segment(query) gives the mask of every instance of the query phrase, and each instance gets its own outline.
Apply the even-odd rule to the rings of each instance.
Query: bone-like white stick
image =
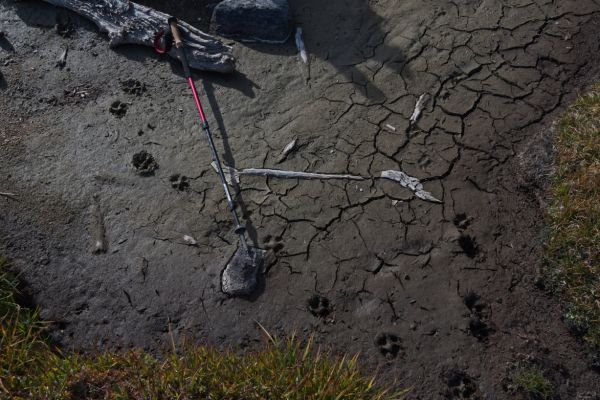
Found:
[[[368,178],[360,176],[344,174],[334,174],[316,173],[293,171],[289,171],[273,169],[251,168],[247,168],[245,169],[237,170],[236,175],[251,175],[268,176],[280,178],[315,179],[329,179],[352,180],[364,180]]]
[[[15,201],[17,200],[17,195],[12,193],[4,192],[0,192],[0,196],[2,196]]]
[[[273,177],[287,179],[324,179],[347,180],[361,181],[371,179],[370,177],[366,177],[346,174],[334,174],[316,173],[260,168],[249,168],[238,170],[225,166],[223,170],[225,174],[227,182],[232,186],[235,181],[235,185],[239,185],[241,175],[262,176]],[[416,197],[426,201],[437,203],[442,203],[442,201],[433,196],[430,192],[424,190],[423,184],[416,178],[412,177],[401,171],[391,170],[381,172],[380,178],[394,181],[414,192]],[[217,170],[214,162],[210,165]]]
[[[400,185],[413,191],[417,197],[423,200],[437,203],[441,203],[443,202],[436,198],[429,192],[425,191],[422,183],[416,178],[412,177],[401,171],[388,170],[381,173],[381,178],[392,180],[396,182],[400,183]]]

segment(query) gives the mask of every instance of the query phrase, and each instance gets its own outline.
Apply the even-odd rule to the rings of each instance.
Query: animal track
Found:
[[[458,242],[462,250],[462,252],[470,258],[474,258],[479,252],[479,248],[477,243],[475,239],[469,235],[461,235],[458,240]]]
[[[128,109],[128,105],[127,104],[120,101],[116,101],[111,104],[111,105],[109,109],[109,112],[119,118],[123,117],[127,113]]]
[[[317,317],[326,317],[331,311],[331,307],[329,299],[323,296],[317,295],[313,295],[308,301],[308,309],[310,313]]]
[[[480,298],[480,296],[473,292],[469,292],[463,299],[465,304],[469,309],[471,313],[471,318],[468,325],[468,330],[470,334],[479,340],[482,340],[488,337],[494,330],[486,322],[490,315],[489,305]]]
[[[171,186],[175,189],[182,191],[186,190],[190,186],[189,182],[189,178],[183,175],[177,174],[173,174],[169,179],[170,183],[171,181]]]
[[[432,164],[432,161],[427,154],[422,154],[418,161],[418,165],[422,168],[424,169],[428,167]]]
[[[390,333],[382,333],[377,336],[375,340],[375,344],[383,356],[388,359],[393,359],[397,357],[400,352],[401,348],[401,339],[397,335]]]
[[[480,317],[476,316],[469,321],[468,329],[471,335],[480,340],[487,338],[492,331],[490,327]]]
[[[445,398],[453,400],[478,399],[480,398],[477,392],[477,386],[474,380],[467,374],[463,371],[457,370],[455,369],[445,374],[446,383],[448,387],[448,389],[445,394]]]
[[[134,154],[132,161],[133,166],[134,166],[139,174],[145,176],[153,174],[158,167],[158,165],[156,161],[152,155],[144,150]]]
[[[467,228],[470,224],[470,218],[464,213],[460,213],[455,216],[455,217],[453,221],[455,226],[459,229],[463,230]]]
[[[282,250],[284,246],[282,242],[282,238],[279,236],[274,237],[270,235],[266,235],[263,239],[264,247],[267,249],[272,250],[275,252]]]
[[[144,83],[134,79],[129,79],[122,82],[121,83],[121,88],[125,93],[134,95],[139,96],[145,92],[146,91],[146,87]]]

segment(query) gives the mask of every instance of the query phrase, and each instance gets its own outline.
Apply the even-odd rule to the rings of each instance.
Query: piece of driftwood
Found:
[[[135,44],[153,47],[156,34],[160,31],[167,31],[169,15],[145,6],[126,0],[43,0],[53,5],[66,8],[80,15],[93,21],[101,31],[107,33],[109,38],[109,46],[114,47],[126,44]],[[200,70],[230,73],[235,69],[235,63],[231,51],[231,47],[224,44],[218,39],[180,20],[179,25],[185,44],[186,55],[191,67]],[[178,58],[174,47],[168,53],[171,57]]]
[[[4,192],[0,192],[0,196],[5,197],[11,200],[16,201],[17,201],[17,195],[12,193]]]
[[[91,221],[90,225],[92,241],[92,254],[106,253],[108,246],[106,239],[104,220],[101,210],[98,197],[97,196],[93,196],[91,201],[90,212]]]
[[[56,66],[60,69],[64,68],[66,64],[68,52],[68,46],[66,46],[57,61]]]
[[[224,165],[223,169],[227,182],[232,186],[238,186],[240,183],[240,176],[245,175],[262,176],[286,179],[308,179],[331,180],[346,180],[363,181],[373,178],[361,176],[345,174],[337,174],[317,173],[261,168],[247,168],[238,170]],[[414,192],[416,197],[422,200],[437,203],[442,203],[442,201],[433,196],[430,192],[424,190],[423,184],[416,178],[410,176],[402,171],[392,170],[387,170],[380,173],[380,178],[394,181]],[[210,165],[217,171],[216,165],[214,162]]]
[[[183,238],[183,240],[187,245],[192,246],[196,246],[198,243],[195,238],[189,235],[184,235]]]
[[[413,113],[410,118],[410,127],[414,126],[420,117],[424,108],[426,99],[426,94],[422,94],[418,99],[417,104],[416,102],[415,107]]]
[[[415,193],[415,196],[423,200],[438,203],[442,203],[439,199],[435,198],[430,192],[425,191],[422,183],[416,178],[412,177],[401,171],[388,170],[381,173],[381,178],[392,180],[399,183],[402,186],[409,189]]]
[[[281,163],[286,160],[288,156],[295,148],[297,143],[297,139],[293,139],[288,145],[286,145],[277,161],[278,164]]]
[[[293,179],[306,179],[335,180],[365,180],[365,178],[361,176],[342,174],[337,174],[315,173],[296,171],[289,171],[273,169],[255,168],[248,168],[234,171],[237,180],[239,180],[239,176],[244,175],[254,175]]]

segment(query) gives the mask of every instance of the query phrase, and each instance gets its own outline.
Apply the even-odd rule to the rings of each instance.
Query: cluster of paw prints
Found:
[[[153,155],[144,150],[133,155],[132,164],[137,173],[142,176],[151,176],[160,166]],[[124,93],[133,96],[140,96],[146,92],[146,84],[135,79],[129,79],[121,82],[121,88]],[[169,181],[172,187],[179,191],[186,191],[190,186],[189,177],[179,174],[174,174],[169,177]],[[110,105],[109,112],[118,118],[124,117],[129,109],[128,103],[117,100]],[[145,133],[143,130],[139,130],[138,135],[141,136]],[[148,128],[153,130],[155,127],[149,124]]]
[[[129,79],[121,82],[121,88],[124,93],[135,96],[140,96],[146,91],[146,87],[144,83],[134,79]],[[119,119],[125,116],[127,112],[129,107],[128,103],[117,100],[110,105],[109,112]]]
[[[470,317],[468,327],[468,332],[474,337],[481,341],[487,338],[493,331],[493,329],[488,322],[491,312],[489,304],[481,299],[480,296],[473,292],[469,292],[463,299],[465,304],[470,312]]]
[[[391,333],[380,333],[375,339],[374,343],[380,354],[389,360],[396,358],[402,351],[402,341],[398,335]],[[327,297],[320,295],[313,295],[307,302],[307,310],[314,316],[318,318],[327,318],[332,313],[333,309],[332,304]]]

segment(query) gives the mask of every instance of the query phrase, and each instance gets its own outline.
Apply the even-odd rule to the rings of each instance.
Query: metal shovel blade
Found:
[[[256,290],[257,284],[257,276],[260,271],[264,261],[265,250],[248,247],[240,246],[236,251],[227,264],[223,272],[221,281],[222,285],[222,291],[229,296],[249,296]]]

